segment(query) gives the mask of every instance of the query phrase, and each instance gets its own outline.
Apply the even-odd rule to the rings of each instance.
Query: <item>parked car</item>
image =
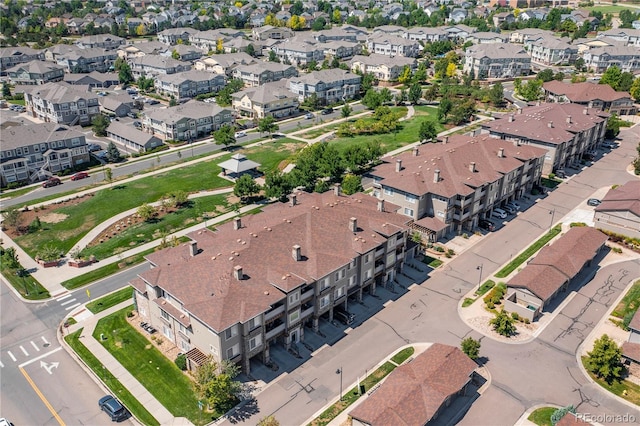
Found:
[[[247,136],[246,132],[242,131],[237,131],[239,132],[235,132],[234,137],[237,138],[243,137]]]
[[[334,112],[334,109],[329,107],[330,108],[327,108],[323,109],[321,113],[322,115],[326,115],[330,114]]]
[[[597,206],[601,204],[601,200],[593,198],[592,198],[588,200],[587,203],[590,206]]]
[[[507,204],[506,204],[501,208],[509,214],[516,214],[517,212],[517,210],[511,206]]]
[[[92,143],[87,145],[89,152],[99,151],[103,149],[102,148],[101,146],[97,144]]]
[[[495,226],[494,223],[488,220],[480,220],[478,226],[481,230],[482,229],[489,231],[493,231],[495,230]]]
[[[307,119],[312,119],[314,118],[314,114],[310,112],[306,113],[304,117]]]
[[[52,176],[42,183],[42,187],[45,188],[46,188],[59,185],[62,183],[60,179],[58,177]]]
[[[616,146],[618,145],[613,142],[605,142],[601,145],[605,148],[609,148],[610,149],[618,147]]]
[[[512,207],[518,211],[519,211],[521,207],[520,206],[517,202],[513,201],[510,201],[506,204]]]
[[[73,181],[79,180],[90,177],[88,176],[90,175],[86,172],[77,172],[79,173],[75,173],[71,178],[72,182]]]
[[[106,395],[99,400],[99,408],[110,416],[111,420],[119,422],[124,420],[129,417],[129,413],[125,407],[116,399],[110,395]]]
[[[586,153],[584,154],[583,155],[583,159],[589,161],[595,160],[594,159],[595,157],[596,156],[590,153]]]
[[[499,208],[493,209],[492,216],[500,219],[506,219],[507,217],[507,213],[503,210]]]
[[[353,323],[355,319],[355,315],[351,313],[350,313],[340,306],[336,306],[334,309],[334,316],[337,320],[346,325],[349,325]]]
[[[139,121],[134,121],[133,124],[133,126],[137,128],[141,128],[142,127],[142,123]]]
[[[131,112],[127,113],[127,117],[134,119],[138,118],[136,117],[138,116],[134,113]]]
[[[561,170],[557,170],[555,174],[556,174],[556,177],[561,178],[566,178],[566,174],[565,171],[560,169]]]

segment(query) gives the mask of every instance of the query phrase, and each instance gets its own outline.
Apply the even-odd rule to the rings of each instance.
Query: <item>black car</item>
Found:
[[[125,407],[116,399],[110,395],[106,395],[99,400],[99,408],[110,416],[111,420],[119,422],[124,420],[129,417],[129,413]]]
[[[587,201],[587,204],[590,206],[599,206],[601,203],[602,202],[598,199],[592,198]]]
[[[493,231],[495,230],[495,226],[494,223],[488,220],[480,220],[478,226],[481,230],[482,229],[489,231]]]
[[[322,115],[326,115],[330,114],[334,112],[333,108],[327,108],[323,109],[321,113]]]
[[[354,322],[355,318],[355,314],[350,313],[340,306],[336,306],[334,309],[334,316],[337,320],[346,325],[350,325]]]

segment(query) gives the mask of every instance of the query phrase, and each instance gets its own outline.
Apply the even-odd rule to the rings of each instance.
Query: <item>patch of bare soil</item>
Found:
[[[63,221],[69,216],[65,214],[52,212],[41,217],[40,218],[41,221],[47,223],[58,223]]]
[[[113,223],[101,232],[97,237],[87,244],[87,247],[91,247],[102,243],[117,236],[131,227],[145,221],[136,212],[117,221]],[[157,220],[177,210],[173,208],[164,208],[162,209],[156,209],[156,215],[153,217]]]

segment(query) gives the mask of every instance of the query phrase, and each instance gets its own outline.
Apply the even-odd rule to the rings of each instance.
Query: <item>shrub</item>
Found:
[[[447,249],[447,253],[449,256],[453,256],[455,255],[455,251],[452,249]]]
[[[512,319],[516,321],[519,321],[520,319],[519,314],[516,312],[512,312],[511,315]]]
[[[489,301],[486,305],[488,309],[493,309],[495,308],[495,304],[493,302]]]
[[[186,371],[187,367],[186,356],[187,355],[181,354],[177,356],[174,362],[179,369],[183,371]]]
[[[569,224],[571,228],[576,227],[586,227],[587,225],[586,223],[582,222],[573,222]]]
[[[530,322],[529,318],[524,318],[524,323],[526,324],[530,324]]]
[[[133,311],[128,311],[127,313],[127,317],[130,318],[132,318],[134,315]]]

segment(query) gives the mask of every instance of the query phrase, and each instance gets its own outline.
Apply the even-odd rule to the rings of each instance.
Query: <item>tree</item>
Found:
[[[629,91],[631,96],[633,97],[635,101],[639,102],[640,100],[640,77],[637,77],[633,82],[633,83]]]
[[[196,369],[195,374],[194,388],[199,398],[202,398],[218,412],[225,412],[234,406],[238,395],[241,389],[241,384],[233,379],[239,374],[239,368],[236,364],[226,361],[222,361],[219,365],[210,357]]]
[[[365,106],[370,109],[375,109],[382,105],[382,101],[380,96],[378,92],[374,89],[370,88],[365,94],[361,102]]]
[[[398,82],[402,84],[406,84],[411,81],[412,77],[412,72],[410,67],[406,65],[405,66],[402,72],[398,78]]]
[[[220,54],[224,53],[224,42],[222,38],[221,38],[217,40],[216,45],[216,53],[218,54]]]
[[[116,147],[114,142],[109,142],[106,152],[106,157],[109,162],[119,162],[122,158],[122,156],[120,152]]]
[[[268,56],[268,61],[271,62],[280,62],[280,61],[275,52],[276,51],[270,50]]]
[[[494,331],[501,335],[508,337],[516,333],[516,328],[513,323],[513,319],[508,315],[506,311],[502,310],[498,312],[494,318],[490,320],[490,323],[493,327]]]
[[[6,99],[10,98],[11,96],[11,90],[8,82],[4,82],[2,86],[2,97]]]
[[[542,87],[543,81],[539,79],[532,79],[525,84],[520,86],[518,93],[521,97],[527,101],[531,101],[535,100],[539,98],[541,89]]]
[[[258,125],[258,129],[261,133],[265,132],[270,134],[269,135],[271,138],[272,133],[277,131],[279,130],[279,126],[276,122],[275,124],[275,120],[272,116],[268,116],[259,120]]]
[[[155,208],[152,206],[146,203],[145,203],[138,207],[137,211],[136,212],[144,221],[149,222],[155,216],[156,212]]]
[[[419,103],[419,102],[422,97],[422,89],[419,83],[414,83],[409,87],[408,98],[409,102],[410,102],[415,105]]]
[[[270,415],[259,420],[259,421],[256,426],[280,426],[280,424],[278,420],[272,415]]]
[[[565,78],[565,74],[563,72],[559,72],[554,75],[554,80],[561,81],[563,81]]]
[[[419,131],[419,141],[433,141],[437,136],[437,129],[434,121],[430,120],[426,120],[421,123]]]
[[[120,83],[125,85],[130,83],[134,81],[130,66],[124,59],[118,58],[114,63],[114,68],[118,73],[118,78]]]
[[[621,75],[618,86],[617,90],[620,91],[628,92],[633,84],[634,80],[634,74],[630,72],[623,72]]]
[[[473,337],[469,337],[462,340],[461,345],[461,350],[473,360],[477,359],[479,355],[479,351],[481,346],[481,342],[472,338]]]
[[[619,134],[620,130],[620,125],[621,121],[614,112],[608,119],[605,134],[605,138],[610,139],[614,139]]]
[[[447,119],[448,115],[452,109],[453,108],[453,104],[452,100],[448,97],[443,97],[441,101],[440,102],[438,109],[438,120],[444,123]]]
[[[317,71],[318,65],[317,61],[313,60],[312,60],[307,63],[307,72]]]
[[[322,17],[320,17],[314,21],[312,25],[312,30],[316,32],[319,31],[324,30],[326,25],[326,20]]]
[[[256,194],[260,192],[261,188],[254,180],[249,174],[244,174],[236,180],[233,191],[234,195],[241,197],[251,197]]]
[[[577,58],[574,65],[576,71],[581,72],[585,70],[585,62],[583,58]]]
[[[332,22],[336,24],[340,24],[342,21],[342,17],[341,13],[339,9],[335,9],[332,14]]]
[[[414,74],[413,77],[413,81],[418,83],[426,81],[428,77],[427,71],[427,67],[425,62],[421,62]]]
[[[265,192],[265,196],[269,198],[275,198],[280,200],[284,200],[291,191],[293,187],[290,181],[289,176],[284,174],[278,170],[276,170],[266,174],[265,179],[265,183],[264,188]]]
[[[111,168],[105,168],[104,171],[105,180],[110,184],[112,183],[113,177],[113,176]]]
[[[620,379],[623,372],[623,366],[621,362],[621,350],[615,342],[605,333],[601,338],[596,340],[592,351],[587,353],[587,357],[585,363],[587,369],[598,377],[610,384],[614,380]]]
[[[232,126],[223,126],[218,130],[213,132],[213,137],[217,144],[223,145],[227,147],[236,143],[235,135]]]
[[[102,114],[98,114],[93,117],[91,121],[92,125],[92,129],[96,136],[106,136],[106,130],[110,124],[109,118]]]
[[[175,48],[172,52],[171,57],[176,60],[180,60],[180,55],[176,49]]]
[[[4,223],[6,226],[17,228],[21,221],[22,212],[15,207],[10,207],[3,213]]]
[[[334,145],[320,144],[320,148],[316,149],[319,154],[317,165],[318,174],[322,177],[328,177],[333,181],[338,181],[344,172],[345,168],[343,163],[341,154]]]
[[[254,44],[248,44],[246,48],[245,49],[245,53],[253,57],[256,55],[255,48],[253,45]]]
[[[504,105],[504,90],[502,84],[498,82],[491,87],[488,92],[489,98],[489,102],[493,105],[497,107]]]
[[[347,103],[341,108],[341,114],[343,118],[347,118],[351,115],[352,111],[352,110],[351,106]]]
[[[361,183],[361,177],[353,174],[348,174],[344,176],[341,184],[343,192],[347,195],[350,195],[363,190]]]
[[[457,67],[455,63],[449,62],[446,68],[446,76],[450,78],[455,77],[457,73]]]
[[[599,84],[607,84],[611,86],[614,90],[618,90],[622,76],[622,72],[618,66],[616,65],[609,67],[602,75]]]
[[[393,96],[390,90],[387,87],[383,87],[379,92],[380,99],[383,105],[384,104],[391,102],[393,98]]]

